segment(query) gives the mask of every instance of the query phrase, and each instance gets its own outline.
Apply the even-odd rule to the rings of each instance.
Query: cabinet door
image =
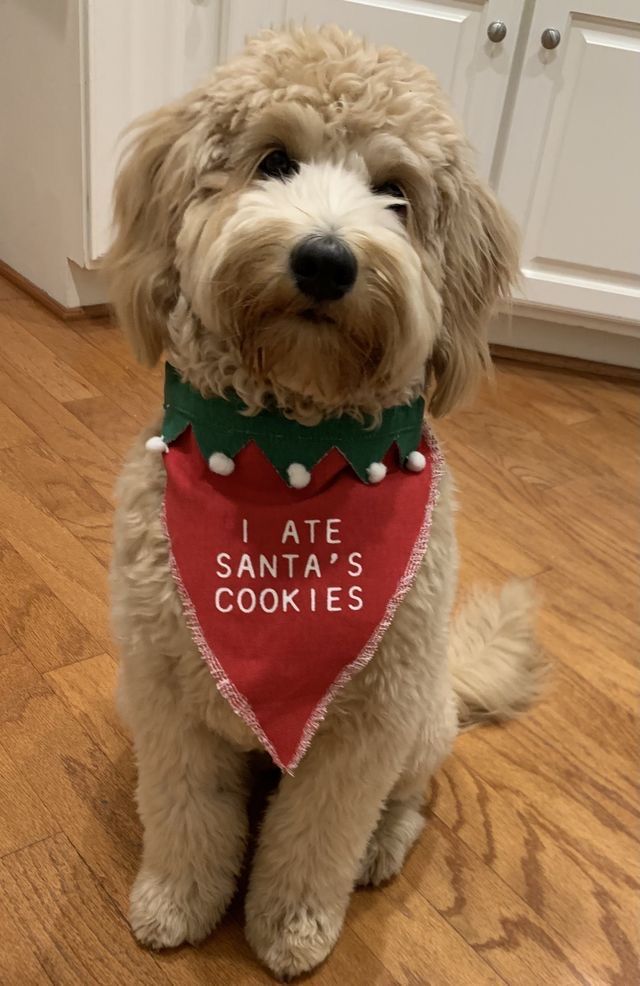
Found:
[[[523,229],[523,296],[527,302],[602,316],[640,321],[640,10],[637,0],[588,0],[582,4],[562,0],[537,0],[528,40],[498,183],[498,192]],[[545,51],[540,36],[548,27],[560,31],[559,46]]]
[[[136,117],[186,92],[211,71],[217,60],[218,42],[219,0],[188,0],[184,3],[167,0],[87,0],[82,7],[84,22],[84,95],[87,117],[84,140],[86,195],[85,263],[90,264],[104,253],[110,241],[111,195],[118,157],[121,150],[118,139],[125,127]]]
[[[227,6],[227,44],[229,53],[239,50],[246,36],[266,26],[282,24],[291,21],[310,24],[333,23],[351,29],[375,42],[391,44],[402,49],[435,72],[463,121],[468,135],[478,154],[479,169],[489,176],[524,0],[442,0],[438,2],[423,0],[273,0],[231,0]],[[487,29],[492,21],[503,21],[507,29],[506,38],[497,43],[488,40]]]

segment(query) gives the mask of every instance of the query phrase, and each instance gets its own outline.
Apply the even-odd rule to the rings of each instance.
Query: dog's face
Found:
[[[391,49],[377,50],[337,30],[262,35],[238,61],[219,70],[208,85],[143,121],[115,190],[117,235],[108,258],[116,307],[140,357],[153,363],[164,348],[190,381],[205,391],[220,392],[232,385],[255,408],[270,394],[303,419],[344,409],[372,411],[415,396],[435,374],[434,410],[445,411],[475,379],[487,360],[482,325],[497,295],[507,289],[516,262],[512,228],[487,190],[473,176],[465,146],[431,74]]]
[[[405,147],[382,138],[357,141],[344,135],[335,137],[315,109],[283,106],[260,117],[255,132],[249,124],[231,151],[234,175],[215,198],[197,195],[187,210],[177,241],[177,265],[182,289],[205,331],[236,348],[241,365],[253,378],[284,395],[299,395],[318,405],[362,404],[388,393],[401,393],[422,381],[424,364],[433,346],[441,316],[437,253],[423,247],[408,200],[409,168],[402,161],[409,156]],[[381,169],[381,150],[386,150],[388,165]]]

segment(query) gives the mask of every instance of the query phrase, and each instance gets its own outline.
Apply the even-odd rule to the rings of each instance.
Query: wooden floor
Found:
[[[330,986],[444,986],[604,984],[630,986],[640,982],[638,930],[640,881],[637,702],[638,540],[638,395],[629,384],[502,361],[495,389],[440,429],[460,486],[463,588],[479,580],[498,584],[511,575],[532,579],[541,593],[540,639],[555,668],[553,691],[531,716],[506,728],[490,727],[462,736],[433,786],[425,832],[400,877],[381,890],[356,893],[343,935],[330,961],[305,981]],[[113,711],[116,656],[109,633],[106,588],[114,478],[126,447],[160,400],[160,375],[135,367],[117,330],[104,322],[64,324],[0,280],[0,982],[5,986],[112,984],[258,984],[271,982],[243,942],[241,900],[205,946],[155,956],[137,947],[126,925],[127,896],[140,852],[140,829],[133,805],[134,771],[128,739]]]

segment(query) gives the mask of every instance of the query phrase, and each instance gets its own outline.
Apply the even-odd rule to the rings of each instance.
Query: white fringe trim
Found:
[[[280,761],[274,748],[259,723],[248,701],[228,677],[217,657],[210,647],[199,622],[196,611],[184,584],[172,549],[166,516],[166,507],[164,499],[161,522],[167,539],[170,567],[183,606],[186,622],[195,643],[213,676],[219,692],[227,701],[235,713],[239,715],[255,734],[278,766],[283,770],[288,770]]]
[[[366,667],[372,658],[384,634],[390,625],[400,603],[414,582],[428,546],[431,528],[433,512],[439,496],[440,484],[444,469],[444,457],[434,435],[426,425],[423,432],[433,456],[433,472],[429,496],[421,528],[415,542],[406,568],[398,583],[395,592],[389,600],[383,618],[356,659],[342,670],[308,719],[294,758],[287,769],[289,773],[293,772],[308,749],[314,735],[326,715],[329,705],[338,692],[349,682],[356,673]]]
[[[340,672],[308,719],[294,756],[288,765],[283,764],[246,698],[230,680],[208,642],[200,625],[195,609],[184,584],[173,552],[166,517],[166,508],[164,497],[161,520],[167,541],[171,572],[183,606],[186,622],[196,645],[212,674],[219,692],[227,701],[235,713],[240,716],[260,741],[282,772],[293,774],[309,747],[315,733],[326,716],[330,704],[337,694],[352,678],[370,662],[384,634],[390,625],[400,603],[411,587],[427,549],[431,530],[433,511],[438,500],[444,467],[443,455],[434,435],[426,424],[423,433],[433,457],[432,482],[421,528],[415,542],[405,571],[388,603],[383,617],[357,658]]]

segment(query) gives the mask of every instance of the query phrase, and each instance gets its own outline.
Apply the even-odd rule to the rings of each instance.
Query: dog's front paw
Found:
[[[249,894],[246,911],[246,937],[254,952],[279,979],[289,980],[318,966],[329,954],[337,941],[343,923],[345,908],[336,907],[328,909],[300,902],[288,904],[283,904],[273,900],[257,900],[255,894]]]
[[[166,877],[159,876],[150,871],[141,870],[131,891],[130,906],[130,923],[135,936],[141,944],[154,949],[174,947],[184,943],[197,944],[209,935],[224,912],[226,901],[220,899],[214,894],[207,894],[197,885],[191,882],[188,887],[182,883],[178,884]]]
[[[376,829],[370,839],[356,880],[358,886],[377,886],[400,872],[408,852],[419,836],[424,826],[424,817],[414,806],[398,802],[392,802],[386,808]]]

